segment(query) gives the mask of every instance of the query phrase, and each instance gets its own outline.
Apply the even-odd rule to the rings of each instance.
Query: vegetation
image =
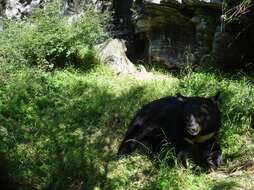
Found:
[[[234,22],[239,24],[240,22],[241,17],[245,15],[246,14],[251,11],[251,9],[253,6],[254,5],[252,0],[240,0],[242,1],[236,0],[226,0],[225,3],[225,10],[226,10],[223,16],[224,21],[227,23],[229,23]]]
[[[199,72],[186,69],[179,74],[173,75],[160,71],[150,70],[155,74],[142,81],[142,76],[135,79],[132,75],[121,76],[113,75],[106,67],[94,63],[95,58],[91,46],[107,36],[103,31],[103,23],[100,19],[105,16],[89,11],[75,22],[71,24],[61,19],[55,11],[58,5],[49,5],[46,11],[38,10],[33,17],[20,22],[10,21],[6,22],[0,37],[0,159],[5,158],[8,172],[18,189],[22,190],[39,189],[46,189],[77,190],[81,189],[106,190],[136,189],[157,190],[180,190],[184,189],[193,190],[215,190],[239,188],[246,189],[254,189],[253,170],[253,163],[254,149],[253,144],[254,134],[252,121],[254,110],[254,92],[253,77],[241,73],[233,76],[222,74],[216,71],[205,71]],[[223,151],[223,165],[216,171],[210,173],[192,165],[187,169],[183,168],[168,149],[154,160],[150,160],[146,156],[137,153],[126,157],[120,157],[116,156],[118,146],[132,117],[139,108],[146,103],[163,96],[174,95],[179,92],[187,96],[210,96],[215,94],[218,89],[222,92],[221,103],[221,108],[223,119],[223,127],[220,134],[220,139]]]
[[[10,172],[24,189],[41,189],[45,188],[52,189],[222,189],[231,186],[242,186],[247,189],[254,187],[249,177],[248,171],[242,170],[247,160],[251,160],[254,154],[252,143],[253,139],[253,130],[250,126],[254,105],[253,85],[246,76],[237,76],[229,78],[213,72],[192,72],[178,77],[157,73],[152,81],[146,81],[134,79],[130,76],[115,76],[102,66],[98,66],[88,72],[83,73],[70,68],[63,70],[56,70],[50,73],[34,68],[23,68],[16,71],[8,72],[1,69],[1,82],[0,93],[1,147],[1,154],[8,158]],[[174,95],[178,92],[188,96],[192,95],[207,96],[213,95],[219,88],[222,92],[221,107],[223,118],[223,126],[220,137],[223,150],[224,163],[219,171],[209,174],[197,168],[184,169],[176,162],[172,165],[168,165],[166,160],[173,157],[169,152],[167,156],[152,161],[147,158],[138,154],[123,158],[116,157],[117,147],[122,138],[133,115],[144,104],[161,96]],[[225,176],[237,170],[242,171],[232,184],[230,177],[222,179],[216,175],[220,174]]]
[[[86,10],[84,14],[72,22],[67,20],[67,18],[63,18],[59,13],[59,1],[54,1],[54,3],[46,4],[44,9],[38,9],[33,16],[18,22],[9,20],[4,23],[4,29],[1,33],[0,38],[0,61],[6,63],[10,63],[18,65],[28,64],[32,65],[36,65],[46,69],[51,69],[57,67],[62,67],[70,64],[79,66],[80,67],[86,66],[95,62],[94,56],[93,45],[94,45],[104,39],[107,35],[104,31],[104,25],[108,17],[108,15],[96,13],[91,10]]]

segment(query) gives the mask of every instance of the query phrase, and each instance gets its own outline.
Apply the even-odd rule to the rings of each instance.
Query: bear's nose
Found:
[[[188,128],[188,130],[189,134],[193,135],[193,136],[198,134],[200,130],[199,131],[199,127],[192,127]]]
[[[194,116],[195,115],[190,115],[190,116],[187,123],[187,130],[189,134],[193,136],[197,135],[200,131],[201,128],[197,120]]]

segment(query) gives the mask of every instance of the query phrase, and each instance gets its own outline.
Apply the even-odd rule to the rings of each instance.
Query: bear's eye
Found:
[[[194,117],[193,119],[192,117],[192,122],[193,120],[197,123],[200,124],[205,120],[205,116],[201,114],[199,114],[199,115]]]
[[[208,108],[207,106],[201,106],[200,111],[202,112],[200,113],[208,114],[209,113]]]
[[[207,115],[206,118],[207,121],[211,120],[211,116]]]

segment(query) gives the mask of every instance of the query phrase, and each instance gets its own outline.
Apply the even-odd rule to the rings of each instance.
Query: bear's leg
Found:
[[[132,153],[134,151],[135,151],[136,148],[138,144],[137,143],[135,139],[126,139],[128,140],[124,140],[121,144],[118,151],[118,155],[124,155]]]

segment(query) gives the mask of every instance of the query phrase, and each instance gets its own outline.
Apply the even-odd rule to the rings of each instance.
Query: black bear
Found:
[[[165,140],[169,142],[174,149],[177,156],[186,168],[186,161],[187,157],[192,158],[195,163],[202,166],[210,168],[216,168],[220,165],[221,159],[221,149],[218,140],[218,135],[221,124],[221,119],[218,105],[219,91],[215,96],[207,98],[203,97],[186,97],[179,94],[175,97],[169,96],[151,102],[141,108],[136,114],[130,124],[124,139],[119,147],[118,154],[131,154],[138,146],[145,147],[149,147],[152,153],[159,152]]]

